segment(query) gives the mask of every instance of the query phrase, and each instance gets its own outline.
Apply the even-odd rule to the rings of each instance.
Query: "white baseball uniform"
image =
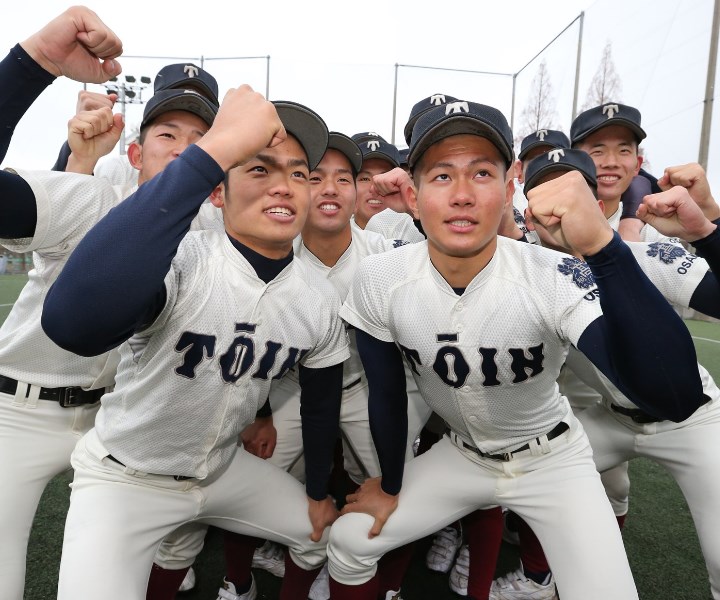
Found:
[[[0,393],[0,453],[6,480],[0,491],[0,579],[3,583],[3,597],[13,600],[22,600],[24,587],[26,550],[34,514],[45,486],[56,475],[70,468],[70,454],[81,436],[92,427],[99,403],[64,408],[56,401],[40,399],[41,388],[76,387],[95,390],[112,386],[118,358],[116,351],[89,359],[58,348],[45,334],[39,324],[43,300],[77,243],[98,219],[121,200],[128,191],[88,176],[57,173],[37,173],[17,170],[35,192],[37,207],[37,224],[33,238],[0,241],[6,247],[17,252],[33,251],[34,268],[29,274],[29,279],[0,330],[0,375],[19,381],[15,394]]]
[[[359,484],[369,476],[374,478],[380,474],[379,464],[369,428],[367,406],[367,385],[361,361],[356,348],[354,329],[347,331],[350,340],[351,358],[343,364],[343,394],[340,422],[344,451],[345,468],[352,480]],[[300,389],[297,377],[291,374],[274,384],[270,396],[273,413],[273,422],[278,432],[277,443],[271,461],[278,466],[302,478],[302,442],[300,424]],[[346,298],[358,266],[364,257],[393,249],[405,242],[388,239],[374,232],[352,227],[352,242],[334,266],[328,267],[313,254],[298,237],[295,244],[295,256],[311,269],[331,281],[342,301]],[[406,371],[408,381],[415,392],[409,394],[408,412],[407,461],[412,457],[412,444],[430,415],[430,409],[417,391],[410,373]]]
[[[29,184],[35,196],[37,208],[37,224],[33,238],[0,241],[6,247],[17,252],[32,251],[34,268],[29,274],[29,279],[0,330],[0,375],[19,381],[15,394],[0,393],[0,455],[7,458],[5,469],[7,483],[0,492],[0,526],[5,533],[0,539],[0,578],[4,585],[4,598],[21,600],[23,593],[25,574],[25,557],[32,521],[44,488],[54,476],[70,468],[70,456],[79,439],[92,427],[100,403],[64,408],[56,401],[41,399],[41,388],[78,387],[88,390],[99,390],[112,388],[119,357],[116,351],[89,358],[63,350],[48,338],[40,324],[43,300],[77,244],[97,221],[135,189],[133,183],[114,187],[107,179],[67,173],[25,171],[18,168],[17,173]],[[218,209],[206,203],[193,223],[193,228],[223,228]]]
[[[294,261],[266,285],[222,232],[188,233],[165,280],[168,301],[154,324],[122,345],[115,390],[105,397],[93,428],[78,445],[71,460],[76,472],[67,522],[58,598],[94,597],[143,598],[153,556],[163,537],[185,523],[197,520],[249,535],[270,539],[288,545],[295,562],[310,569],[324,560],[324,542],[312,543],[304,488],[288,474],[236,446],[238,433],[254,420],[257,411],[267,398],[272,378],[297,361],[310,368],[328,367],[348,359],[347,339],[336,313],[340,302],[331,286]],[[108,547],[117,560],[107,562]]]
[[[475,509],[502,504],[525,518],[541,540],[552,564],[562,598],[628,599],[637,597],[618,529],[595,468],[589,443],[565,398],[558,393],[556,380],[570,345],[576,343],[587,326],[601,315],[599,298],[574,266],[563,261],[568,257],[533,245],[498,238],[495,256],[459,296],[433,267],[425,244],[413,244],[364,260],[341,314],[346,321],[382,341],[398,344],[415,368],[418,387],[431,408],[445,419],[452,432],[426,453],[406,464],[399,504],[378,537],[367,539],[372,517],[359,513],[346,514],[333,524],[328,549],[330,575],[339,582],[354,585],[368,580],[375,572],[377,559],[390,549],[432,533]],[[527,445],[527,449],[502,460],[481,457],[469,447],[494,455]]]
[[[618,413],[618,408],[637,412],[637,406],[624,395],[578,351],[571,349],[566,365],[576,376],[601,394],[602,402],[578,414],[593,447],[593,455],[599,471],[606,471],[630,459],[643,456],[665,467],[675,479],[683,492],[691,512],[709,573],[712,593],[715,600],[720,599],[720,517],[715,509],[720,502],[720,482],[707,474],[720,471],[720,459],[717,441],[720,437],[720,391],[706,369],[698,365],[702,380],[704,393],[711,400],[680,424],[669,421],[637,422],[630,415]],[[628,243],[641,267],[666,298],[677,306],[687,307],[694,291],[709,269],[707,262],[678,245],[662,242],[649,243]]]

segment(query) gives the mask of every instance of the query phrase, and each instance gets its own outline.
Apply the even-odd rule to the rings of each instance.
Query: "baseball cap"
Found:
[[[177,63],[163,67],[157,74],[154,81],[154,93],[168,89],[195,89],[214,103],[219,105],[218,85],[216,80],[212,75],[202,68],[190,63]]]
[[[363,156],[363,161],[373,158],[378,158],[389,162],[395,167],[400,167],[400,157],[398,149],[392,144],[388,142],[378,134],[374,132],[361,132],[352,136],[352,140],[356,142],[360,148]]]
[[[535,148],[543,146],[548,146],[552,148],[570,148],[570,142],[567,136],[562,131],[547,129],[540,129],[524,138],[521,143],[521,148],[517,159],[522,160],[529,152]]]
[[[337,132],[329,132],[328,149],[334,149],[342,153],[348,159],[355,174],[360,171],[363,162],[362,153],[356,142],[344,134]]]
[[[567,148],[556,148],[531,160],[528,164],[525,178],[524,191],[528,192],[538,185],[540,180],[545,176],[554,172],[560,172],[579,171],[592,189],[597,190],[596,169],[593,160],[586,152]]]
[[[310,170],[314,170],[322,158],[328,146],[329,132],[324,120],[311,109],[301,104],[289,101],[272,101],[283,124],[287,132],[295,137],[306,152]]]
[[[174,110],[181,110],[195,114],[211,126],[218,110],[218,106],[195,90],[191,89],[167,89],[155,93],[150,100],[146,103],[141,124],[141,130],[161,114]]]
[[[451,102],[456,102],[458,98],[443,94],[434,94],[419,101],[412,107],[410,115],[404,129],[404,137],[409,147],[411,140],[413,127],[421,115],[435,107],[441,105]]]
[[[432,145],[444,139],[455,135],[466,134],[476,135],[488,139],[497,147],[505,161],[506,169],[513,163],[513,137],[511,129],[502,113],[493,107],[466,101],[457,101],[436,107],[420,116],[413,129],[412,138],[408,160],[410,168],[413,168],[424,152]]]
[[[641,126],[641,113],[635,108],[617,103],[608,103],[589,109],[579,114],[574,120],[571,126],[570,136],[573,146],[601,128],[612,125],[624,126],[632,131],[639,143],[648,136]]]
[[[407,167],[408,163],[409,148],[399,149],[400,161],[400,166],[403,167]]]

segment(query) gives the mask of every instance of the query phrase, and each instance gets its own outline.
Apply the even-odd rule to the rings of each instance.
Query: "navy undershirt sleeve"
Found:
[[[408,403],[403,359],[400,351],[394,343],[382,341],[359,329],[356,329],[356,342],[369,386],[368,412],[371,432],[378,456],[382,474],[381,488],[387,493],[394,495],[399,493],[402,483],[404,468],[408,425],[407,408]]]
[[[706,401],[698,370],[694,345],[685,325],[670,305],[640,269],[631,251],[615,233],[612,241],[596,255],[585,257],[592,271],[599,291],[603,315],[589,325],[579,339],[578,348],[631,400],[643,410],[660,418],[679,422],[687,418]]]
[[[324,500],[327,496],[335,444],[338,436],[343,375],[343,363],[338,364],[323,368],[309,368],[299,365],[299,378],[301,389],[301,405],[300,410],[303,445],[306,464],[306,494],[314,500]]]
[[[16,126],[22,117],[44,89],[54,81],[55,77],[40,67],[27,53],[18,43],[0,63],[0,162],[4,161]],[[37,211],[35,197],[29,185],[18,175],[3,171],[0,175],[0,237],[7,239],[29,237],[34,235],[37,218]]]
[[[705,275],[694,291],[689,302],[689,307],[696,311],[715,318],[720,318],[720,283],[712,271],[708,271]]]
[[[223,179],[224,173],[217,163],[199,147],[191,145],[156,177],[140,186],[137,191],[113,209],[89,231],[72,254],[67,264],[46,297],[42,317],[42,326],[49,337],[62,348],[84,356],[98,355],[118,345],[149,324],[162,308],[165,300],[164,280],[179,246],[203,202]]]
[[[256,419],[259,418],[267,418],[272,416],[272,409],[269,397],[268,398],[261,408],[257,411],[256,415]]]
[[[69,157],[72,152],[69,145],[69,142],[66,140],[63,144],[60,150],[56,161],[51,170],[56,171],[63,172],[66,170]]]

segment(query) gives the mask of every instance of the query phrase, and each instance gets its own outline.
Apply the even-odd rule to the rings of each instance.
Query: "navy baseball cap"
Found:
[[[352,135],[352,140],[356,142],[360,148],[363,156],[363,161],[375,158],[381,159],[390,163],[395,167],[400,167],[400,157],[398,149],[392,144],[388,142],[378,134],[374,132],[363,132]]]
[[[593,190],[597,191],[596,167],[591,157],[586,152],[578,150],[565,148],[556,148],[535,158],[528,163],[524,187],[524,193],[528,192],[538,185],[540,180],[550,173],[559,172],[579,171]]]
[[[363,162],[362,153],[358,145],[349,137],[344,134],[337,132],[329,132],[328,149],[335,149],[344,155],[349,161],[355,175],[360,171]]]
[[[167,89],[155,93],[150,100],[146,103],[140,128],[146,127],[153,120],[163,113],[175,110],[190,112],[198,116],[211,126],[218,111],[218,106],[210,100],[193,89]]]
[[[328,146],[329,134],[328,129],[323,119],[311,109],[301,104],[289,101],[272,101],[283,124],[287,132],[295,137],[306,152],[310,170],[315,169],[325,153]]]
[[[552,148],[570,148],[570,141],[566,135],[561,131],[548,129],[541,129],[523,138],[521,144],[521,148],[517,159],[522,160],[532,149],[545,146]]]
[[[441,105],[451,102],[457,102],[458,98],[443,94],[434,94],[416,103],[413,107],[407,122],[404,128],[404,137],[409,147],[412,136],[413,127],[421,115],[435,107]]]
[[[219,106],[218,84],[215,78],[202,68],[190,63],[178,63],[165,66],[157,74],[154,81],[154,93],[168,89],[194,89]]]
[[[414,126],[408,161],[409,167],[413,168],[425,151],[434,144],[448,137],[464,134],[476,135],[487,139],[493,143],[498,149],[505,162],[506,168],[509,168],[513,161],[513,136],[512,131],[503,114],[498,110],[492,107],[467,101],[457,101],[436,107],[422,115]]]
[[[571,126],[570,137],[573,146],[593,133],[604,127],[615,125],[626,127],[634,133],[638,144],[648,136],[641,126],[641,115],[638,109],[618,103],[608,103],[589,109],[579,114],[574,120]]]
[[[409,148],[399,149],[400,161],[400,166],[403,167],[407,167],[408,163]]]

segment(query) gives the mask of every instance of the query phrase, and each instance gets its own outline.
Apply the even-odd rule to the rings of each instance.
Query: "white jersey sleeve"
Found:
[[[91,176],[64,172],[15,170],[29,185],[35,196],[37,208],[37,223],[33,238],[1,240],[2,245],[15,252],[35,251],[56,258],[69,254],[92,226],[124,197],[129,193],[129,189],[110,185],[109,181]]]
[[[139,171],[132,166],[129,161],[127,155],[104,156],[98,163],[94,171],[95,177],[107,179],[112,185],[123,186],[135,186],[138,182]]]
[[[668,301],[675,305],[687,308],[693,294],[705,275],[711,269],[705,260],[689,252],[678,243],[664,242],[626,242],[631,249],[640,267]]]
[[[386,209],[372,216],[366,225],[365,230],[374,232],[379,234],[386,239],[399,240],[403,240],[411,243],[424,241],[425,238],[416,227],[412,218],[409,214],[396,212],[391,209]]]

